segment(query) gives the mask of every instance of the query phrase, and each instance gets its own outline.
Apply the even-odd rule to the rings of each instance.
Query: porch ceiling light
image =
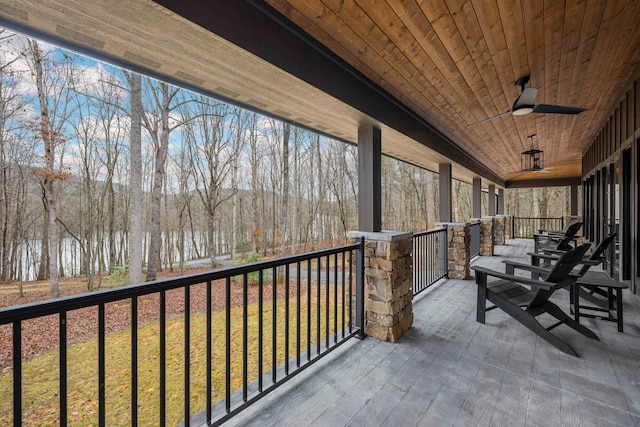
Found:
[[[543,150],[536,149],[533,144],[533,137],[536,134],[528,136],[531,140],[531,144],[530,149],[525,151],[521,153],[521,172],[540,172],[544,170],[544,154]]]
[[[522,106],[517,108],[512,111],[512,115],[516,115],[517,116],[529,114],[533,112],[534,110],[533,106]]]

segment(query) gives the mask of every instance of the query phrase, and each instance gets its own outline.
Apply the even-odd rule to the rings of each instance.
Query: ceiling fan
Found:
[[[533,113],[556,114],[577,114],[587,109],[582,108],[543,104],[535,105],[535,99],[538,92],[538,88],[525,88],[525,85],[530,81],[530,76],[526,76],[516,80],[515,85],[521,87],[521,94],[515,101],[511,109],[506,112],[480,121],[472,124],[469,127],[484,123],[491,120],[510,114],[518,116]]]

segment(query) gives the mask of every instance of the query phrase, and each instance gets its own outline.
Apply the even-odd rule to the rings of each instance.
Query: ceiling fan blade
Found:
[[[519,97],[514,103],[513,110],[515,110],[523,106],[532,106],[536,103],[534,102],[538,92],[538,88],[525,88],[522,93]]]
[[[507,112],[499,114],[495,116],[487,118],[477,122],[471,124],[467,126],[468,128],[473,127],[477,125],[485,123],[492,120],[512,113],[512,110],[508,110]]]
[[[562,106],[541,104],[534,106],[533,111],[535,113],[560,114],[577,114],[581,112],[587,110],[583,108]]]

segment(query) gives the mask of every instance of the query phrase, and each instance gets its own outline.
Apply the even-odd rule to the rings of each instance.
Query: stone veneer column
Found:
[[[505,217],[502,215],[497,215],[494,219],[493,229],[494,241],[494,245],[505,245]]]
[[[494,217],[484,217],[479,219],[481,225],[480,238],[480,256],[493,256],[494,252],[494,244],[495,244],[493,231],[494,225]]]
[[[512,218],[514,218],[510,215],[503,215],[503,216],[505,220],[504,230],[505,242],[507,239],[511,239],[513,238],[512,233]]]
[[[465,280],[470,278],[470,223],[462,223],[442,222],[435,225],[447,228],[448,248],[448,278],[457,279]]]
[[[413,262],[412,258],[413,244],[413,233],[383,231],[379,232],[365,232],[356,231],[347,233],[350,238],[365,237],[365,257],[364,261],[365,273],[365,293],[364,297],[365,317],[365,334],[384,341],[396,342],[413,324],[412,297]]]

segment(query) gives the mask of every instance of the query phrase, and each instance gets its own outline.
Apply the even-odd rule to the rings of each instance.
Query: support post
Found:
[[[358,226],[361,231],[368,231],[377,232],[381,231],[382,206],[381,203],[382,194],[381,185],[381,129],[374,127],[368,127],[358,129]]]
[[[497,210],[497,214],[500,215],[504,215],[504,189],[499,189],[498,191]]]
[[[573,184],[570,188],[571,193],[570,194],[570,215],[573,216],[577,216],[578,214],[578,186]]]
[[[496,215],[496,210],[495,189],[495,185],[492,184],[488,186],[488,216],[492,217]]]
[[[452,165],[448,163],[439,165],[439,200],[440,204],[439,219],[440,222],[452,222]]]
[[[481,178],[473,178],[472,197],[472,218],[480,218],[482,215],[482,195],[481,182]]]

